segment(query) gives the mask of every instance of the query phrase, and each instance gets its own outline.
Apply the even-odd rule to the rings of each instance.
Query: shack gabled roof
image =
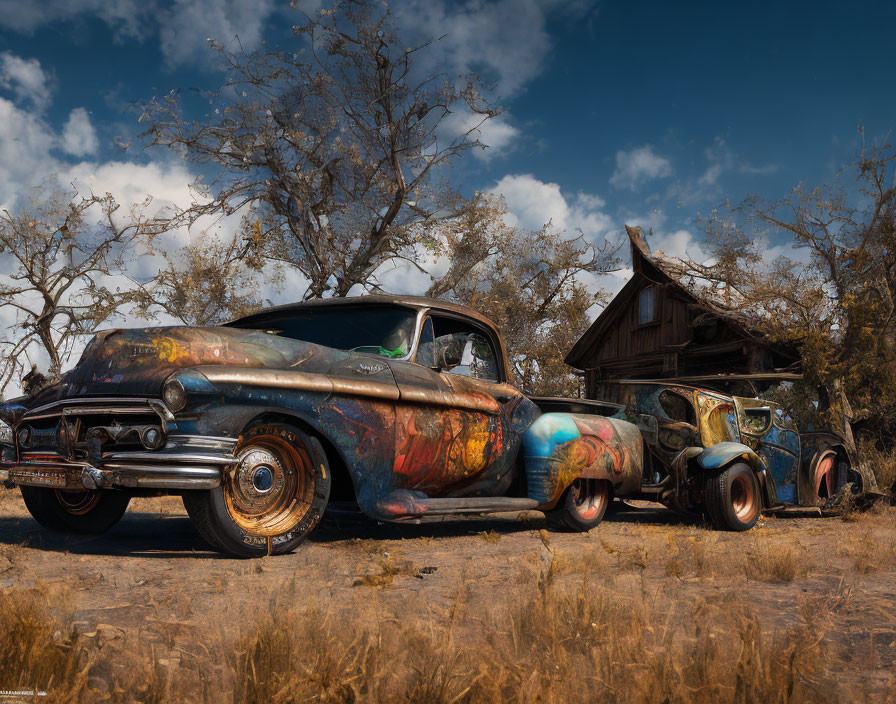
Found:
[[[618,322],[620,317],[627,314],[638,292],[647,284],[667,287],[673,291],[675,296],[690,305],[710,313],[718,313],[717,308],[683,284],[662,268],[662,260],[652,254],[640,228],[625,225],[630,242],[633,275],[571,349],[564,360],[571,367],[583,370],[588,367],[601,341]],[[723,321],[744,338],[757,341],[770,346],[761,334],[747,327],[738,321],[726,317]],[[776,349],[788,356],[798,359],[796,351],[782,345],[775,345]]]

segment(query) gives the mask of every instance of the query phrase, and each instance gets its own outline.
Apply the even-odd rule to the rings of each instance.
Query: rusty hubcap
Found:
[[[83,515],[88,513],[98,504],[100,497],[98,491],[73,492],[56,490],[55,494],[60,505],[65,511],[73,515]]]
[[[577,479],[574,483],[574,507],[579,516],[585,520],[592,520],[601,514],[609,498],[609,485],[606,481],[595,479]]]
[[[732,506],[738,519],[747,524],[753,517],[758,509],[758,502],[754,483],[748,475],[740,474],[734,480],[731,487],[731,496]]]
[[[275,435],[260,435],[250,439],[236,452],[239,462],[234,470],[226,474],[223,486],[226,506],[233,520],[250,535],[271,536],[282,534],[297,525],[310,507],[313,496],[312,463],[306,451]]]

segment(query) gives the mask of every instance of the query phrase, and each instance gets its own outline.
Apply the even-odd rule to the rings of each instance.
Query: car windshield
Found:
[[[257,315],[233,322],[231,326],[239,328],[263,330],[286,337],[344,350],[353,350],[391,358],[401,358],[407,356],[413,347],[416,317],[414,310],[393,306],[366,305],[357,307],[351,306],[322,307],[278,312]]]

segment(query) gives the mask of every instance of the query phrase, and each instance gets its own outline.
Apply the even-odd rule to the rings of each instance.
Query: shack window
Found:
[[[655,286],[648,286],[641,291],[639,295],[638,320],[638,324],[652,323],[655,319]]]

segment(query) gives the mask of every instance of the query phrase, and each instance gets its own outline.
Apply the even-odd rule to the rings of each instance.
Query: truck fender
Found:
[[[529,497],[538,501],[542,508],[552,508],[569,485],[578,478],[592,478],[610,481],[617,495],[637,492],[640,486],[643,456],[643,445],[639,430],[635,425],[618,419],[589,415],[558,413],[545,413],[537,418],[523,435],[523,455]]]
[[[754,450],[744,444],[730,441],[724,441],[705,449],[696,456],[696,462],[703,469],[709,471],[718,470],[720,471],[737,461],[744,461],[753,468],[759,479],[763,492],[766,506],[778,504],[776,489],[762,460]]]

